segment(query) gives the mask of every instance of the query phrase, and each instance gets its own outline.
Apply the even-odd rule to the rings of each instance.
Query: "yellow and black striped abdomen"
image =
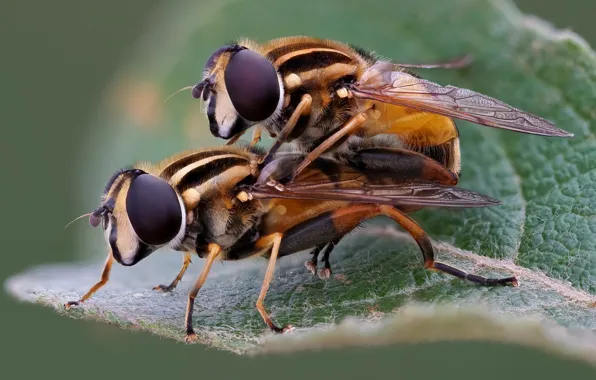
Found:
[[[369,137],[381,134],[395,135],[408,148],[423,154],[446,166],[449,170],[459,176],[461,171],[459,143],[459,133],[454,120],[446,116],[417,110],[412,108],[378,102],[374,102],[373,109],[369,112],[372,116],[368,120],[364,130]]]

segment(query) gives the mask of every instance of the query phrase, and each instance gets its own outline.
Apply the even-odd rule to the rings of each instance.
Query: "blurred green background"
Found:
[[[0,281],[35,264],[76,259],[74,233],[81,229],[63,230],[64,222],[81,213],[75,200],[79,198],[74,180],[81,167],[79,146],[93,146],[88,128],[102,94],[118,67],[128,58],[134,44],[151,25],[152,11],[166,3],[155,0],[102,1],[72,0],[41,1],[4,0],[0,8],[0,52],[2,143],[0,151],[3,165],[2,196],[4,202],[2,223],[3,261],[0,267]],[[243,358],[198,346],[188,347],[147,334],[120,330],[104,324],[71,320],[39,306],[17,303],[2,290],[0,297],[2,316],[0,341],[2,374],[14,378],[58,376],[64,378],[124,378],[132,376],[139,378],[188,377],[301,378],[329,376],[363,378],[376,371],[400,378],[499,378],[522,374],[521,370],[538,371],[542,378],[594,378],[596,371],[583,365],[552,358],[542,353],[524,349],[484,344],[439,344],[316,353],[277,357]],[[517,4],[522,11],[535,14],[563,28],[570,28],[584,37],[592,46],[596,46],[596,30],[592,27],[596,3],[583,0],[517,0]],[[362,18],[367,16],[364,1]]]

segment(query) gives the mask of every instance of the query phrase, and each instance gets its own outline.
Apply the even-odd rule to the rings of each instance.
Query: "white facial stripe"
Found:
[[[176,193],[179,203],[181,211],[181,219],[180,228],[177,234],[167,245],[170,248],[175,248],[179,246],[184,238],[186,230],[186,211],[183,200],[180,195]]]
[[[136,255],[139,248],[139,239],[138,237],[132,228],[132,226],[129,226],[129,230],[133,237],[128,239],[118,238],[116,241],[116,246],[120,255],[121,259],[124,264],[130,264],[134,262],[134,258]],[[109,248],[111,249],[110,242],[110,237],[112,229],[112,224],[111,220],[110,220],[106,229],[104,232],[104,236]],[[123,247],[122,245],[124,241],[131,242],[135,242],[129,247]],[[118,237],[118,231],[116,231]]]
[[[219,128],[219,133],[222,138],[229,138],[231,134],[231,130],[234,124],[237,117],[239,117],[237,114],[234,118],[234,115],[229,114],[220,122],[218,122]],[[231,121],[229,120],[232,119]]]
[[[109,241],[110,233],[111,235],[111,230],[112,226],[111,221],[109,221],[107,227],[104,231],[104,236],[105,240],[108,245],[109,248],[111,249]]]
[[[231,137],[231,130],[235,122],[237,117],[239,117],[226,91],[221,91],[223,92],[218,92],[216,103],[215,116],[219,129],[219,133],[222,137],[226,138]]]

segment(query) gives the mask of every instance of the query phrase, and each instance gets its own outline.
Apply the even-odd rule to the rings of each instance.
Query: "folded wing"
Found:
[[[253,199],[303,199],[337,201],[343,201],[355,203],[374,203],[401,206],[446,207],[453,208],[466,207],[481,207],[499,205],[499,201],[490,197],[468,190],[427,181],[416,181],[392,184],[379,185],[367,183],[365,178],[355,178],[348,180],[324,183],[296,184],[290,183],[285,185],[281,188],[277,188],[275,183],[259,184],[248,186],[244,189]]]

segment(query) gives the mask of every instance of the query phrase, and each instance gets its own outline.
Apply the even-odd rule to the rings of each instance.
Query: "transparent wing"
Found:
[[[548,136],[571,137],[573,134],[560,129],[549,121],[521,110],[491,97],[469,90],[448,85],[442,86],[430,81],[418,78],[404,71],[400,71],[398,66],[384,61],[379,61],[365,72],[360,80],[350,87],[354,97],[373,100],[398,105],[469,121],[478,124],[530,134]]]
[[[371,185],[360,179],[352,179],[334,182],[302,184],[289,184],[280,189],[276,188],[274,184],[265,184],[249,186],[244,189],[253,199],[305,199],[339,201],[344,201],[356,203],[369,203],[388,204],[398,206],[455,207],[481,207],[499,205],[500,201],[478,193],[460,188],[422,181],[384,185]]]

